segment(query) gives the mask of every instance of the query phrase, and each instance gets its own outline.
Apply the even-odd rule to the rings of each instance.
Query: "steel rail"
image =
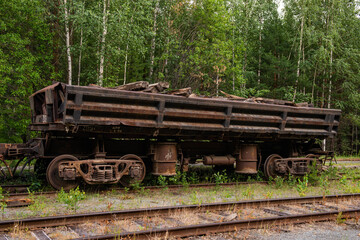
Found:
[[[26,190],[29,186],[30,188],[30,184],[19,184],[17,185],[2,185],[0,186],[3,190],[3,192],[6,191],[12,191],[16,190],[15,191],[19,189],[24,190]]]
[[[89,236],[85,238],[78,238],[72,240],[89,239],[97,239],[101,240],[108,239],[135,239],[139,240],[144,239],[156,238],[186,237],[204,235],[225,232],[231,232],[246,229],[262,228],[269,226],[304,223],[310,221],[325,221],[337,219],[340,213],[345,218],[356,218],[360,217],[360,208],[355,209],[340,211],[333,211],[322,213],[301,214],[279,217],[273,217],[234,221],[214,223],[193,225],[160,229],[131,232],[126,232],[119,234],[109,234],[105,235]]]
[[[75,224],[80,224],[89,221],[98,221],[136,217],[165,215],[179,211],[188,210],[193,211],[200,210],[204,211],[209,210],[227,210],[237,208],[247,208],[251,207],[255,208],[266,206],[274,206],[282,204],[292,204],[311,203],[333,201],[348,200],[354,198],[360,198],[360,194],[346,194],[342,195],[312,196],[307,197],[295,198],[266,199],[219,203],[213,203],[198,205],[185,205],[164,207],[148,208],[114,211],[89,213],[57,216],[11,220],[0,221],[0,232],[5,232],[15,228],[31,229],[41,227],[51,227]]]

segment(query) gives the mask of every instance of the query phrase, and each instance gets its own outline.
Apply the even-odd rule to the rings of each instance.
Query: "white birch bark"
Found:
[[[311,103],[314,104],[314,94],[316,79],[317,65],[316,63],[315,68],[313,79],[312,90],[311,99]]]
[[[70,34],[68,17],[69,13],[68,14],[67,0],[64,0],[64,10],[65,26],[65,30],[66,46],[66,50],[68,67],[67,71],[68,75],[68,84],[71,85],[72,85],[72,62],[70,44]]]
[[[159,1],[161,0],[157,0],[155,6],[154,15],[153,32],[153,37],[151,41],[151,45],[150,60],[150,66],[149,77],[150,81],[152,79],[154,64],[154,59],[156,44],[156,39],[157,21],[157,17],[159,5]]]
[[[169,37],[167,37],[166,42],[166,56],[164,64],[165,78],[167,78],[168,72],[168,63],[169,49],[169,45],[170,41]]]
[[[219,95],[219,69],[217,69],[216,82],[216,97],[220,96]]]
[[[124,78],[123,76],[124,80],[123,83],[125,86],[127,79],[127,73],[128,57],[129,44],[130,30],[128,30],[127,40],[126,49],[125,55],[124,70]],[[133,21],[133,15],[131,16],[130,25],[132,25]],[[136,12],[136,9],[135,10]]]
[[[100,60],[99,69],[99,79],[98,84],[101,86],[103,86],[104,69],[105,53],[105,49],[107,30],[107,18],[108,12],[107,8],[109,7],[110,1],[111,0],[104,0],[103,3],[103,30],[101,40]]]
[[[126,84],[127,76],[127,67],[128,57],[128,53],[129,43],[127,43],[126,48],[125,60],[124,67],[124,79],[123,83],[124,85]]]
[[[83,25],[81,22],[80,31],[80,38],[79,51],[78,68],[77,85],[80,85],[81,71],[82,52],[83,40]],[[82,17],[84,17],[85,5],[84,7],[85,3],[86,2],[83,2],[82,9]]]
[[[232,53],[232,63],[233,67],[232,78],[232,90],[235,91],[235,71],[234,73],[235,69],[235,53],[234,44],[233,42]]]
[[[261,76],[261,60],[262,62],[261,55],[262,39],[262,21],[260,16],[259,18],[259,22],[260,26],[259,33],[259,49],[258,54],[259,52],[258,67],[258,75],[257,73],[258,79],[258,84],[262,83],[261,82],[260,78]]]
[[[328,100],[328,106],[326,107],[331,108],[331,102],[332,86],[332,69],[333,55],[333,51],[331,48],[330,55],[330,72],[329,85]]]
[[[303,37],[304,19],[304,14],[301,19],[301,28],[300,33],[299,48],[298,55],[297,72],[297,76],[294,89],[293,102],[295,102],[297,89],[299,79],[300,75],[300,65],[301,59],[302,43]]]
[[[83,38],[83,29],[81,25],[80,36],[80,48],[79,52],[78,67],[77,85],[80,85],[81,69],[82,52]]]
[[[329,83],[328,100],[328,108],[331,108],[331,103],[332,85],[332,72],[333,54],[333,44],[332,37],[331,35],[330,46],[330,66]],[[332,35],[333,20],[331,17],[330,26],[330,34]],[[331,6],[331,11],[333,8],[333,6]]]

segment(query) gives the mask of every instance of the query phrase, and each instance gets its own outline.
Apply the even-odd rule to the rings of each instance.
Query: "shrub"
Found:
[[[76,189],[71,189],[68,193],[66,192],[62,189],[61,190],[58,194],[57,199],[58,197],[58,201],[66,204],[68,209],[70,209],[74,210],[74,214],[78,208],[78,202],[85,199],[86,196],[84,191],[80,191],[78,186]]]

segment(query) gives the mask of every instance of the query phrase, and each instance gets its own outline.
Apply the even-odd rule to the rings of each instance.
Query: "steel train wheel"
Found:
[[[62,162],[69,161],[77,161],[79,160],[75,157],[71,155],[60,155],[52,160],[47,168],[46,175],[47,180],[50,185],[59,191],[62,187],[65,191],[67,191],[76,187],[79,185],[80,180],[63,180],[59,175],[59,166]]]
[[[279,159],[283,159],[282,158],[280,155],[276,154],[271,154],[266,160],[264,166],[264,173],[267,178],[271,178],[270,177],[274,178],[279,175],[276,171],[275,168],[275,160]]]
[[[142,159],[139,157],[133,154],[128,154],[120,158],[120,160],[134,160],[137,162],[131,166],[129,170],[129,175],[125,175],[119,180],[121,184],[125,187],[129,187],[133,184],[142,182],[145,177],[146,173],[146,168],[144,163]]]

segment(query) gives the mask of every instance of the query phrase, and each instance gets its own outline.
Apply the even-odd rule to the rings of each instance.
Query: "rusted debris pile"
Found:
[[[199,96],[193,93],[191,87],[173,90],[168,90],[169,86],[169,82],[160,82],[151,84],[146,81],[139,81],[130,83],[113,88],[118,90],[135,91],[154,93],[157,93],[181,96],[193,98],[191,97],[209,98],[206,96]],[[306,102],[300,103],[295,103],[290,101],[275,99],[273,99],[258,97],[245,98],[230,94],[220,90],[220,93],[224,95],[224,97],[216,97],[218,98],[222,98],[239,101],[246,102],[263,103],[279,105],[285,105],[299,107],[313,107],[313,105]],[[94,85],[90,86],[99,87]]]
[[[118,90],[137,91],[153,93],[159,93],[189,97],[192,93],[191,87],[180,89],[168,91],[167,89],[169,88],[169,83],[167,82],[161,82],[150,84],[148,83],[150,82],[142,81],[140,81],[136,82],[130,83],[116,87],[114,88]]]
[[[220,90],[221,93],[227,98],[232,100],[236,100],[246,102],[266,103],[269,104],[284,105],[300,107],[313,107],[313,105],[306,102],[300,103],[296,103],[289,101],[276,99],[272,99],[259,97],[245,98],[230,94]]]

